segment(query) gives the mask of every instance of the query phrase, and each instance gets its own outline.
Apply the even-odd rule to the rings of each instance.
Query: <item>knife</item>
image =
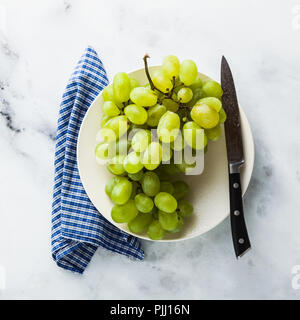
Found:
[[[230,210],[230,215],[232,236],[235,253],[237,258],[240,257],[248,251],[251,247],[244,217],[242,194],[240,178],[240,168],[244,163],[244,158],[239,110],[235,87],[231,71],[229,66],[224,56],[223,55],[221,65],[221,85],[223,90],[222,103],[224,109],[227,115],[227,119],[224,124],[225,132],[228,164],[229,178]]]

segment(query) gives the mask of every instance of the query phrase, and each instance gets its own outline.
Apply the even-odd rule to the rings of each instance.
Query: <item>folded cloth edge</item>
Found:
[[[81,122],[89,106],[103,88],[107,85],[108,81],[104,67],[96,52],[92,47],[88,46],[75,68],[71,76],[65,91],[60,108],[57,130],[55,160],[55,173],[52,212],[52,256],[59,267],[76,272],[83,273],[90,260],[99,246],[141,261],[145,256],[138,239],[118,229],[105,219],[93,206],[86,194],[81,183],[77,166],[77,161],[72,153],[77,144],[77,138]],[[83,211],[76,208],[78,191],[80,194],[80,200],[84,205]],[[85,210],[90,216],[89,223],[84,216]],[[79,217],[79,222],[74,221],[74,216],[77,220],[77,213]],[[76,214],[72,216],[72,211],[75,207]],[[75,190],[69,187],[75,185]]]

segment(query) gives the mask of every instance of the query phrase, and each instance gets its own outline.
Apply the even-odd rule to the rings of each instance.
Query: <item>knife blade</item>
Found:
[[[239,110],[235,87],[231,71],[227,61],[223,55],[221,63],[221,85],[223,90],[222,103],[224,109],[227,115],[227,118],[224,125],[228,163],[229,181],[230,207],[230,214],[232,238],[235,252],[237,258],[240,257],[248,251],[251,247],[244,216],[242,194],[240,178],[240,168],[244,163],[244,158],[241,126]]]

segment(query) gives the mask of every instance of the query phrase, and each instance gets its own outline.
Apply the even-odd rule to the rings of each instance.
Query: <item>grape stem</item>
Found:
[[[151,57],[146,53],[143,59],[144,60],[145,72],[149,82],[151,89],[154,90],[154,89],[164,94],[162,91],[156,88],[152,80],[149,72],[147,59]]]
[[[179,102],[179,108],[183,108],[187,109],[192,110],[192,107],[190,107],[186,105]]]
[[[171,91],[170,92],[169,97],[171,98],[175,88],[175,77],[173,76],[172,80],[173,86]]]
[[[183,83],[179,83],[176,87],[175,84],[175,77],[172,78],[173,86],[172,90],[170,92],[166,93],[165,93],[160,90],[156,88],[152,80],[149,72],[147,59],[151,57],[146,53],[143,59],[144,60],[145,72],[149,82],[150,86],[152,90],[156,90],[163,94],[164,94],[165,97],[160,101],[161,104],[164,99],[168,98],[174,101],[176,100],[172,99],[172,95],[174,91],[174,89],[178,87],[183,85]],[[179,102],[179,108],[185,108],[186,112],[189,110],[193,109]]]

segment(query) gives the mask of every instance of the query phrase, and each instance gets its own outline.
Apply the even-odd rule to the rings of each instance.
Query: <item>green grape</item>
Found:
[[[166,100],[165,98],[162,102],[162,104],[165,106],[166,110],[170,111],[175,112],[178,110],[179,106],[179,104],[173,100],[171,99],[166,98]]]
[[[127,106],[126,106],[124,110],[125,114],[130,121],[135,124],[140,125],[144,124],[147,120],[148,116],[147,112],[143,107],[135,105],[136,104],[131,104]]]
[[[193,97],[187,104],[188,107],[192,107],[196,104],[198,100],[204,97],[205,97],[205,95],[202,89],[203,88],[196,88],[193,92]]]
[[[143,213],[147,213],[151,211],[153,208],[154,204],[152,199],[148,196],[143,193],[140,193],[136,195],[134,201],[135,199],[135,203],[138,210]]]
[[[156,88],[164,93],[167,93],[171,91],[173,87],[173,84],[169,77],[161,70],[157,70],[159,71],[156,71],[152,78],[153,83]]]
[[[184,225],[184,219],[179,215],[177,215],[178,221],[176,228],[170,231],[171,233],[175,233],[180,232]]]
[[[203,83],[203,81],[200,75],[198,74],[196,78],[196,79],[193,84],[189,86],[193,91],[193,93],[195,89],[200,88],[202,87]]]
[[[190,86],[191,85],[195,82],[196,79],[198,74],[197,67],[194,61],[190,60],[185,60],[181,63],[180,67],[180,71],[179,75],[180,81],[184,83],[186,86]]]
[[[111,101],[115,102],[114,97],[113,87],[112,85],[108,85],[108,86],[104,88],[102,92],[102,96],[104,101]]]
[[[186,118],[188,114],[188,109],[184,108],[180,108],[177,113],[181,120],[183,121],[184,116]]]
[[[207,136],[208,139],[213,141],[217,141],[220,138],[221,134],[221,130],[220,125],[217,125],[217,126],[211,129],[206,129],[205,132]]]
[[[158,98],[158,101],[162,101],[165,97],[167,95],[161,92],[156,89],[154,89],[154,91],[156,94]]]
[[[95,149],[95,154],[96,158],[101,158],[99,159],[105,160],[109,159],[113,154],[112,146],[109,143],[104,142],[97,144],[97,145]]]
[[[106,115],[104,115],[101,120],[100,126],[102,127],[100,128],[103,128],[107,122],[107,121],[111,119],[112,118]]]
[[[131,145],[134,151],[139,152],[143,152],[147,148],[151,141],[151,131],[142,129],[139,129],[134,135],[131,142]]]
[[[131,131],[136,132],[140,129],[147,129],[148,127],[146,123],[142,125],[132,124],[131,125]],[[132,140],[133,135],[131,138]]]
[[[112,117],[116,116],[120,114],[120,110],[114,102],[110,101],[105,101],[102,107],[104,114],[110,117]]]
[[[176,210],[177,206],[177,200],[170,194],[166,192],[160,192],[155,196],[154,201],[155,204],[158,209],[168,213],[174,212]]]
[[[171,96],[174,101],[178,102],[178,100],[177,93],[178,93],[180,89],[184,87],[184,84],[180,82],[179,84],[175,84],[175,86],[176,86],[173,90],[172,96]]]
[[[168,181],[162,181],[160,184],[160,192],[166,192],[172,195],[174,191],[174,187],[172,183]]]
[[[115,177],[111,177],[111,179],[106,183],[105,187],[105,191],[108,197],[112,196],[111,195],[112,190],[116,183],[115,181]]]
[[[138,189],[138,183],[135,181],[133,181],[132,184],[132,191],[130,197],[130,199],[134,199],[137,193]]]
[[[111,177],[110,180],[106,183],[105,187],[105,191],[108,196],[111,197],[111,194],[113,189],[116,184],[122,181],[128,180],[124,177],[114,176],[115,177]]]
[[[173,153],[172,149],[171,148],[170,144],[162,143],[162,162],[164,163],[168,163],[172,157]]]
[[[130,152],[125,158],[123,164],[123,166],[126,171],[127,172],[133,174],[138,172],[143,169],[143,164],[141,163],[141,159],[140,155],[133,151],[134,152]]]
[[[190,164],[191,163],[186,163],[184,159],[185,158],[183,158],[181,163],[176,164],[177,168],[182,172],[186,174],[190,172],[194,169],[196,165],[196,161]]]
[[[141,183],[143,191],[147,196],[152,197],[153,197],[159,192],[160,188],[160,182],[159,178],[156,173],[152,172],[146,172],[143,177],[141,181]]]
[[[173,195],[177,200],[179,200],[183,198],[187,195],[189,191],[189,187],[186,182],[182,181],[175,181],[177,182],[173,182],[174,190],[175,188]]]
[[[112,209],[111,212],[111,216],[113,220],[114,221],[118,223],[127,223],[134,219],[138,214],[138,211],[135,205],[135,204],[134,200],[130,199],[129,201],[122,205],[115,204]]]
[[[200,150],[204,148],[206,146],[207,142],[207,138],[204,131],[198,124],[193,121],[189,121],[184,124],[183,129],[183,136],[186,143],[191,147],[196,150]]]
[[[164,167],[163,169],[163,165],[161,165],[156,169],[154,171],[158,176],[160,180],[169,180],[170,178],[169,174],[165,172]]]
[[[178,100],[177,93],[173,92],[171,97],[173,101],[178,102]]]
[[[126,116],[122,115],[120,116],[114,117],[107,121],[103,128],[101,129],[101,133],[104,138],[104,140],[108,142],[113,141],[115,141],[124,134],[127,130],[129,126],[128,127],[128,122]]]
[[[193,212],[193,207],[191,203],[183,200],[178,203],[178,212],[181,217],[185,218],[190,216]]]
[[[225,111],[222,107],[221,110],[219,112],[219,121],[221,124],[225,122],[227,118],[226,112]]]
[[[164,72],[168,78],[177,78],[179,74],[180,67],[180,63],[177,57],[173,55],[168,55],[168,56],[164,58],[162,66],[163,73]]]
[[[143,107],[154,106],[157,102],[157,96],[154,91],[153,91],[149,88],[141,87],[137,87],[133,89],[130,94],[130,99],[137,105]]]
[[[153,218],[154,219],[158,220],[158,210],[156,206],[153,206],[153,208],[150,213],[151,213],[151,214]]]
[[[206,95],[206,96],[211,97],[215,97],[219,99],[222,97],[223,93],[223,91],[221,86],[218,82],[211,80],[209,80],[204,83],[202,87],[203,90]]]
[[[148,231],[149,232],[147,232],[150,239],[155,240],[160,240],[164,237],[165,231],[162,227],[159,221],[155,220],[149,225]]]
[[[130,78],[129,77],[126,73],[122,72],[118,72],[114,77],[113,82],[113,93],[116,100],[122,102],[126,102],[129,100],[131,88]]]
[[[124,137],[126,136],[124,136],[116,142],[115,147],[116,154],[123,155],[127,155],[128,151],[130,147],[130,141],[126,140],[128,139]]]
[[[135,79],[134,78],[130,78],[131,90],[135,88],[140,86],[139,82]]]
[[[162,165],[162,170],[169,175],[172,176],[180,172],[180,171],[176,166],[174,163],[169,163],[171,164]]]
[[[123,162],[125,158],[125,155],[117,155],[109,161],[107,165],[107,169],[113,174],[117,175],[121,175],[126,172],[123,166]]]
[[[163,105],[158,104],[154,106],[149,108],[148,111],[148,115],[147,124],[152,127],[156,127],[158,125],[159,121],[162,116],[167,110],[167,108]]]
[[[161,146],[159,142],[151,142],[148,146],[143,155],[142,162],[146,169],[151,170],[153,170],[157,168],[161,162],[162,158],[162,150]]]
[[[152,214],[148,213],[139,213],[135,218],[128,223],[128,227],[131,232],[138,234],[144,232],[148,227],[152,221],[153,219]]]
[[[182,134],[178,134],[176,138],[171,144],[171,148],[175,151],[179,151],[183,150],[185,145],[185,141]]]
[[[177,95],[178,99],[181,103],[185,103],[189,102],[192,98],[193,96],[193,92],[190,88],[184,87],[185,88],[181,88],[178,92]]]
[[[206,104],[201,103],[197,103],[193,108],[191,112],[191,116],[194,121],[200,126],[205,129],[210,129],[216,126],[219,122],[219,115],[217,111]]]
[[[126,203],[129,199],[131,195],[132,191],[132,183],[126,179],[127,180],[122,180],[113,187],[111,194],[111,198],[114,203],[121,205]]]
[[[162,167],[164,165],[160,165],[159,167],[154,170],[154,171],[158,176],[161,181],[164,180],[169,180],[170,178],[169,173],[168,175]]]
[[[177,228],[178,222],[178,216],[176,212],[167,213],[160,210],[159,211],[158,213],[159,221],[163,229],[167,231],[172,231]]]
[[[157,129],[157,133],[160,140],[165,143],[169,143],[175,140],[178,134],[180,126],[180,120],[179,116],[175,113],[170,111],[167,111],[161,118],[158,125]]]
[[[127,138],[128,143],[129,142],[131,148],[132,144],[132,139],[135,133],[139,130],[141,129],[137,128],[134,128],[132,127],[137,125],[130,124],[130,126],[129,124],[128,134],[123,136],[122,139],[123,137]]]
[[[128,173],[128,176],[131,180],[136,181],[140,181],[142,178],[144,174],[143,170],[141,170],[135,173]]]
[[[197,104],[205,104],[212,108],[213,109],[217,112],[220,112],[222,105],[221,101],[217,98],[213,97],[206,97],[197,101]]]
[[[175,87],[177,88],[184,85],[178,77],[175,81]]]

